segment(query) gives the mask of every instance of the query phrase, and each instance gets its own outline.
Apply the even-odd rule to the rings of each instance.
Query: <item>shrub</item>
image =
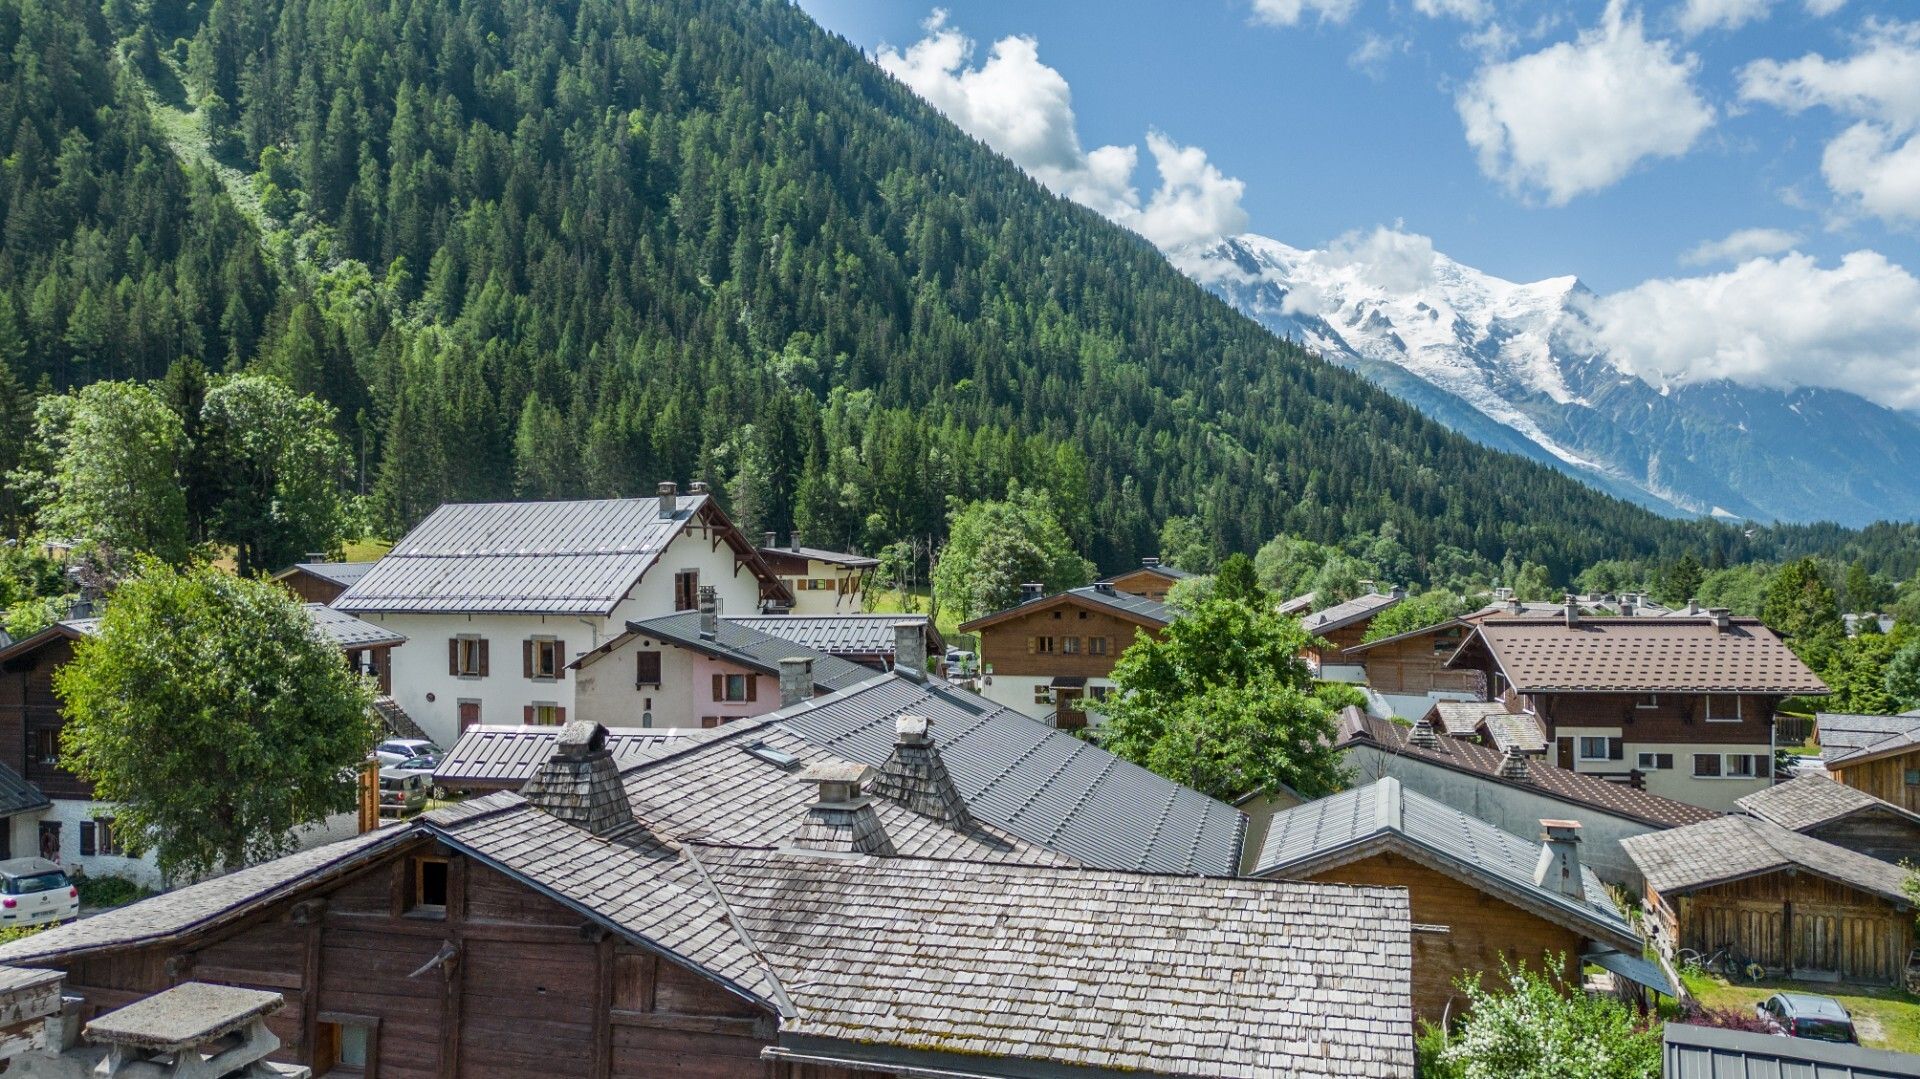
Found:
[[[96,908],[106,908],[126,905],[154,894],[151,890],[127,878],[111,874],[76,878],[74,882],[83,905]]]
[[[1503,959],[1498,989],[1484,989],[1478,975],[1458,983],[1467,997],[1465,1016],[1440,1048],[1428,1050],[1433,1062],[1420,1074],[1454,1079],[1657,1079],[1661,1066],[1660,1028],[1613,998],[1591,996],[1556,973],[1544,974],[1510,965]],[[1564,970],[1564,957],[1547,956],[1543,964],[1550,971]]]

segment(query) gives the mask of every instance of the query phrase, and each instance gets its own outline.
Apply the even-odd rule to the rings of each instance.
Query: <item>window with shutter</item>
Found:
[[[449,638],[449,674],[456,677],[462,673],[460,665],[461,657],[461,640],[457,637]]]
[[[1609,749],[1608,760],[1624,760],[1624,739],[1620,738],[1613,738],[1609,740]]]
[[[535,642],[531,640],[523,640],[522,654],[523,658],[523,678],[533,678],[535,672],[534,657]]]
[[[660,686],[662,682],[662,654],[655,650],[636,651],[636,687]]]
[[[481,637],[478,642],[478,674],[482,677],[489,676],[489,643],[487,639]]]
[[[565,642],[559,639],[554,639],[551,643],[553,658],[553,677],[557,680],[565,679],[568,652]]]
[[[725,675],[716,672],[712,677],[712,700],[721,701],[725,699]]]

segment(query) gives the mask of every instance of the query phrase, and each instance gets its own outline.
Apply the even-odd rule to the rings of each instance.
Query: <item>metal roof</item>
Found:
[[[1582,961],[1595,964],[1622,978],[1670,997],[1677,996],[1675,988],[1663,970],[1655,963],[1635,955],[1614,951],[1600,951],[1582,955]]]
[[[344,612],[320,603],[306,603],[302,605],[318,629],[345,652],[374,647],[399,645],[407,640],[406,636],[384,627],[367,622]]]
[[[10,817],[22,813],[46,808],[52,804],[45,794],[10,767],[0,764],[0,818]]]
[[[1133,575],[1144,573],[1160,577],[1170,582],[1176,582],[1197,577],[1194,573],[1160,562],[1144,563],[1100,578],[1098,583],[1112,583]]]
[[[1812,1040],[1670,1022],[1663,1029],[1663,1079],[1913,1079],[1920,1076],[1920,1056]]]
[[[609,614],[671,542],[709,504],[709,494],[679,495],[674,514],[662,517],[657,498],[551,502],[446,504],[433,511],[366,574],[333,604],[344,611],[429,612],[491,612]]]
[[[1525,839],[1408,789],[1389,777],[1283,811],[1272,817],[1254,873],[1258,875],[1284,875],[1291,871],[1313,871],[1371,855],[1379,842],[1396,840],[1451,865],[1455,871],[1538,910],[1552,911],[1580,926],[1581,931],[1605,941],[1638,941],[1637,933],[1615,906],[1606,887],[1589,867],[1581,867],[1584,902],[1535,884],[1534,875],[1542,850],[1540,842]]]
[[[803,657],[813,660],[812,675],[816,688],[832,691],[846,688],[874,677],[872,669],[829,654],[808,648],[783,637],[759,631],[737,622],[718,620],[716,636],[704,637],[700,631],[701,613],[693,611],[627,623],[629,632],[649,636],[771,674],[778,675],[780,659]],[[602,648],[610,649],[618,644],[617,640]]]
[[[1119,591],[1108,584],[1102,583],[1073,588],[1035,599],[977,618],[962,625],[960,630],[969,631],[1033,610],[1040,610],[1069,597],[1107,609],[1143,623],[1162,628],[1174,621],[1175,613],[1171,607],[1144,597]]]
[[[869,568],[878,566],[880,560],[869,556],[810,547],[776,546],[762,546],[756,549],[764,556],[770,558],[803,559],[830,563],[856,568]]]
[[[937,657],[944,648],[944,642],[927,615],[878,614],[793,615],[778,615],[730,617],[724,620],[828,654],[842,656],[892,656],[896,648],[894,625],[904,622],[920,622],[925,628],[930,656]]]
[[[879,766],[891,754],[895,738],[894,718],[903,713],[927,716],[948,771],[974,817],[1098,868],[1209,875],[1235,875],[1246,819],[1234,808],[1154,774],[1077,737],[938,680],[917,681],[895,674],[879,676],[857,687],[774,713],[784,726],[843,758]]]
[[[1910,901],[1904,890],[1905,874],[1900,867],[1750,816],[1730,815],[1680,828],[1625,838],[1620,845],[1642,872],[1650,889],[1665,893],[1683,893],[1743,878],[1786,869],[1800,869],[1901,904]]]
[[[377,561],[358,562],[307,562],[297,563],[275,575],[273,579],[280,580],[296,572],[302,572],[347,587],[351,586],[377,565]]]
[[[450,750],[443,754],[433,773],[435,784],[454,787],[484,786],[517,788],[527,780],[552,753],[558,726],[479,725],[467,727]],[[667,728],[609,728],[607,745],[620,765],[635,763],[698,732],[691,729]]]
[[[1478,642],[1486,648],[1516,691],[1527,692],[1825,694],[1829,688],[1768,628],[1755,619],[1732,619],[1721,629],[1711,619],[1641,618],[1582,618],[1569,625],[1563,616],[1552,618],[1493,618],[1481,623],[1448,664],[1453,665]]]

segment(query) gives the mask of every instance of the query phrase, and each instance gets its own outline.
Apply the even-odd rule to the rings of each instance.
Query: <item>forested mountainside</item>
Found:
[[[1601,558],[1695,550],[1728,561],[1771,552],[1773,534],[1662,519],[1518,457],[1489,452],[1260,328],[1189,282],[1140,239],[1045,191],[782,0],[496,0],[216,0],[205,8],[172,0],[0,0],[0,222],[0,343],[14,383],[57,389],[104,377],[158,378],[177,356],[274,372],[336,404],[385,527],[404,528],[441,500],[645,493],[664,477],[721,482],[751,528],[801,528],[819,544],[875,544],[941,531],[948,499],[1001,494],[1011,478],[1054,492],[1081,547],[1109,567],[1150,551],[1165,516],[1197,513],[1219,549],[1250,550],[1280,530],[1328,542],[1391,522],[1421,560],[1452,547],[1540,562],[1562,577]],[[0,410],[19,431],[19,390]]]

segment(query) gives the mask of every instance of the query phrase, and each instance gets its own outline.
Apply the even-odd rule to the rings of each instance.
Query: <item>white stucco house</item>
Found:
[[[395,654],[391,677],[393,698],[437,744],[451,747],[463,728],[484,723],[563,724],[575,702],[572,661],[626,632],[629,621],[696,609],[707,588],[723,613],[755,613],[766,603],[791,604],[791,593],[699,482],[684,495],[669,481],[654,498],[443,505],[429,515],[332,605],[336,608],[406,635],[412,646]]]

